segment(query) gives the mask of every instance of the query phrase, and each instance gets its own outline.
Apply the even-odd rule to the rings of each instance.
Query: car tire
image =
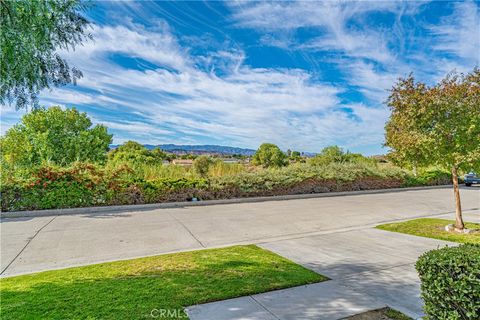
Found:
[[[465,186],[469,187],[473,184],[470,183],[465,183]]]

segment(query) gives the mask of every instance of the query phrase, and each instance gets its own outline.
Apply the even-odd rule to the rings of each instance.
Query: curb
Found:
[[[279,196],[252,197],[215,200],[176,202],[130,205],[103,206],[57,209],[36,210],[24,211],[0,212],[0,219],[17,218],[25,218],[68,215],[87,214],[103,214],[107,215],[113,212],[118,213],[140,211],[145,211],[166,208],[177,208],[216,205],[225,204],[252,203],[272,201],[279,201],[301,199],[332,197],[387,193],[423,190],[451,188],[451,185],[442,185],[438,186],[410,187],[402,188],[380,189],[355,191],[331,192],[308,194],[285,195]]]

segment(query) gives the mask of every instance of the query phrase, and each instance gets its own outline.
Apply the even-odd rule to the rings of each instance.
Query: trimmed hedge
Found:
[[[480,245],[476,244],[467,244],[457,247],[447,247],[440,249],[430,251],[422,255],[418,260],[416,264],[416,268],[420,276],[422,297],[425,303],[424,310],[428,319],[449,319],[453,320],[460,319],[476,320],[480,319]]]

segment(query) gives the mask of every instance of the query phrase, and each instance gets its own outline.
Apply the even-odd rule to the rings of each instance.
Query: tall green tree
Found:
[[[322,151],[314,157],[310,159],[309,163],[313,165],[317,165],[321,166],[323,165],[327,165],[331,163],[340,163],[345,161],[345,153],[341,147],[335,145],[333,146],[328,146],[322,149]]]
[[[392,149],[392,158],[401,164],[409,163],[413,166],[422,165],[437,165],[451,171],[454,192],[456,212],[456,221],[455,226],[459,231],[464,228],[458,182],[459,170],[470,170],[480,164],[480,70],[476,68],[466,75],[454,73],[448,75],[436,85],[430,87],[424,83],[415,81],[412,75],[404,79],[400,79],[393,87],[387,102],[392,114],[386,125],[385,145]]]
[[[23,116],[20,123],[9,129],[4,136],[0,138],[0,145],[3,163],[10,166],[30,166],[47,162],[59,165],[67,165],[76,161],[104,162],[113,135],[108,134],[106,126],[98,125],[92,127],[92,123],[85,113],[78,112],[75,108],[62,110],[59,106],[49,108],[39,108],[32,111]]]
[[[256,152],[253,157],[253,163],[257,165],[261,165],[264,167],[279,167],[287,165],[287,155],[281,151],[279,147],[274,144],[268,143],[263,143]]]
[[[125,143],[110,151],[108,155],[108,159],[109,163],[114,164],[122,163],[139,164],[162,164],[162,161],[168,157],[168,155],[160,149],[156,148],[152,150],[148,150],[145,146],[137,142],[133,141],[127,141]]]
[[[81,71],[68,65],[67,61],[58,54],[58,50],[74,50],[75,46],[92,37],[87,31],[88,21],[82,14],[85,8],[80,0],[0,0],[0,41],[1,45],[0,58],[0,74],[1,78],[0,91],[0,104],[14,103],[17,109],[32,107],[38,107],[37,94],[43,89],[73,83],[82,76]]]

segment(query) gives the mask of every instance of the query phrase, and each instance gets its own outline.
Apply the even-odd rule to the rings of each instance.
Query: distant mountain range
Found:
[[[164,151],[172,153],[181,154],[187,153],[200,154],[208,154],[231,155],[236,154],[246,156],[252,156],[257,150],[234,147],[215,145],[184,145],[168,144],[154,145],[146,144],[144,145],[147,149],[151,150],[155,148],[159,148]],[[111,145],[110,147],[113,149],[119,146],[117,145]]]

